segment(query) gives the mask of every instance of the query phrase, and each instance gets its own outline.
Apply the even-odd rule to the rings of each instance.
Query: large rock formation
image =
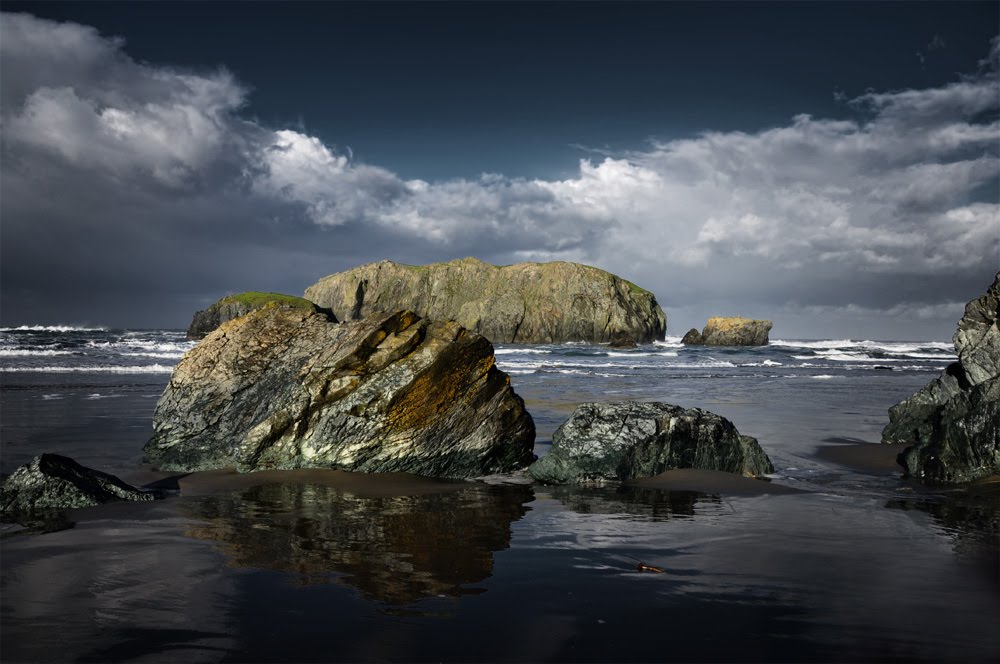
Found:
[[[890,421],[883,431],[882,440],[886,443],[915,443],[898,457],[909,476],[927,483],[961,483],[1000,473],[1000,330],[997,325],[1000,314],[1000,272],[985,294],[967,305],[953,340],[960,361],[949,366],[941,375],[911,397],[892,407],[889,412]]]
[[[369,472],[399,471],[432,476],[465,477],[513,470],[530,463],[534,434],[533,421],[510,386],[508,376],[496,368],[491,343],[454,322],[431,322],[408,311],[374,315],[359,321],[337,324],[321,313],[270,305],[222,325],[186,354],[176,368],[154,414],[154,435],[144,448],[149,462],[167,470],[194,470],[234,466],[242,472],[268,468],[332,467]]]
[[[206,309],[196,312],[188,329],[187,334],[188,339],[194,340],[203,338],[223,323],[242,316],[273,302],[283,307],[312,311],[320,309],[315,304],[303,298],[276,293],[250,292],[245,292],[224,297]]]
[[[528,473],[537,480],[552,484],[621,481],[653,476],[670,469],[689,468],[726,471],[754,478],[774,471],[772,464],[755,439],[739,434],[731,422],[713,413],[699,409],[688,409],[664,403],[623,402],[614,404],[587,403],[578,407],[572,415],[555,433],[550,453],[530,466]]]
[[[151,493],[143,492],[112,475],[85,467],[67,457],[55,454],[42,454],[16,470],[5,480],[0,488],[0,514],[5,520],[46,511],[92,506],[115,501],[152,501],[156,496]]]
[[[772,325],[771,320],[757,320],[738,317],[711,317],[700,334],[695,328],[685,334],[682,340],[682,344],[697,345],[726,346],[763,346],[769,343],[768,335]]]
[[[409,309],[434,320],[453,320],[497,343],[557,343],[571,341],[602,343],[624,338],[642,343],[664,338],[666,317],[653,294],[617,276],[592,267],[568,262],[528,263],[497,267],[472,258],[425,266],[410,266],[387,261],[369,264],[324,278],[306,290],[305,297],[323,307],[329,307],[340,320],[358,319],[371,313]]]

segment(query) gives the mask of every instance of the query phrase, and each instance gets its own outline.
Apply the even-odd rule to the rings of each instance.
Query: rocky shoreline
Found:
[[[243,473],[285,469],[337,469],[365,473],[402,472],[432,478],[469,479],[522,473],[529,481],[545,484],[599,484],[648,480],[670,471],[722,472],[746,478],[764,478],[775,469],[758,442],[715,413],[657,402],[592,403],[580,405],[555,433],[551,453],[536,462],[531,452],[535,437],[534,422],[504,372],[496,367],[492,344],[483,336],[452,321],[426,319],[411,311],[377,312],[339,322],[335,314],[310,302],[267,297],[255,299],[248,311],[227,321],[220,319],[237,311],[218,307],[219,323],[176,367],[154,415],[154,434],[144,448],[147,460],[162,471],[188,472],[233,468]],[[917,394],[891,409],[883,442],[911,444],[898,457],[909,478],[932,484],[962,483],[999,473],[1000,333],[997,328],[1000,273],[985,295],[969,303],[954,340],[960,361]],[[44,454],[3,482],[2,514],[7,521],[40,510],[62,509],[122,500],[151,500],[163,494],[134,488],[111,476],[78,466],[71,460]],[[765,340],[771,321],[711,318],[698,341],[736,345]],[[630,339],[618,334],[612,341],[627,348]]]

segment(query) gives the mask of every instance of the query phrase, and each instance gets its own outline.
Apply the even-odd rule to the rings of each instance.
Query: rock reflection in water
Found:
[[[629,485],[587,487],[583,486],[562,485],[550,487],[551,495],[576,513],[587,514],[629,515],[635,517],[644,517],[660,520],[680,517],[684,518],[694,516],[696,503],[722,504],[718,496],[690,491],[673,491]]]
[[[234,566],[274,570],[294,574],[302,584],[323,583],[334,580],[352,585],[369,598],[388,603],[403,604],[438,595],[458,596],[485,592],[482,588],[465,587],[492,576],[493,552],[510,547],[511,523],[523,517],[533,496],[530,487],[475,485],[438,494],[364,497],[330,486],[285,483],[261,485],[233,493],[206,497],[192,502],[192,510],[205,524],[188,530],[188,536],[218,542]]]

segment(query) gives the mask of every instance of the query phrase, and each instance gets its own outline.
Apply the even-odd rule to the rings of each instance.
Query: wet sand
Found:
[[[821,446],[816,452],[817,458],[864,472],[881,474],[887,472],[894,472],[901,475],[903,470],[896,461],[897,456],[910,445],[906,444],[887,444],[864,442],[859,442],[855,439],[825,439],[833,444]]]
[[[649,488],[676,491],[692,491],[701,493],[745,496],[803,494],[808,492],[764,480],[748,478],[730,473],[718,471],[694,469],[678,469],[667,471],[658,475],[633,481],[628,484]]]
[[[469,482],[428,478],[406,473],[358,473],[335,469],[314,469],[270,470],[242,473],[231,468],[185,473],[144,470],[123,474],[122,479],[139,486],[180,492],[184,496],[208,495],[221,492],[242,490],[268,484],[316,485],[334,488],[367,498],[428,495],[457,491],[470,486]]]

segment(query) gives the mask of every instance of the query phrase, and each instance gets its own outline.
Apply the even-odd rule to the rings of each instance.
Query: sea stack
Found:
[[[596,343],[646,343],[665,338],[666,316],[652,293],[626,280],[597,268],[569,262],[527,263],[495,267],[472,257],[448,262],[414,266],[385,261],[365,265],[323,278],[305,291],[305,298],[330,310],[341,320],[356,320],[373,313],[407,309],[432,320],[454,320],[467,329],[482,335],[494,343],[559,343],[573,341]]]
[[[947,367],[943,373],[914,395],[892,407],[889,412],[890,421],[881,434],[884,443],[913,443],[897,458],[909,477],[930,484],[964,483],[1000,473],[1000,327],[1000,272],[984,295],[968,303],[953,340],[959,360]]]
[[[196,312],[187,332],[187,338],[193,340],[202,339],[225,322],[245,315],[270,303],[274,303],[281,307],[311,311],[320,309],[311,302],[300,297],[270,292],[252,292],[243,293],[225,296],[206,309]]]
[[[683,336],[682,343],[689,345],[729,346],[763,346],[769,343],[768,333],[772,327],[772,320],[757,320],[740,317],[713,317],[708,319],[707,323],[700,333],[696,329],[692,329]]]
[[[510,385],[508,376],[496,367],[490,342],[452,321],[427,321],[408,311],[374,314],[361,320],[338,324],[322,312],[284,307],[272,303],[222,325],[186,354],[176,367],[153,416],[154,435],[144,448],[148,461],[164,470],[190,471],[234,466],[240,471],[301,468],[335,468],[367,472],[407,472],[428,476],[462,478],[516,470],[530,464],[535,431],[532,419]]]

